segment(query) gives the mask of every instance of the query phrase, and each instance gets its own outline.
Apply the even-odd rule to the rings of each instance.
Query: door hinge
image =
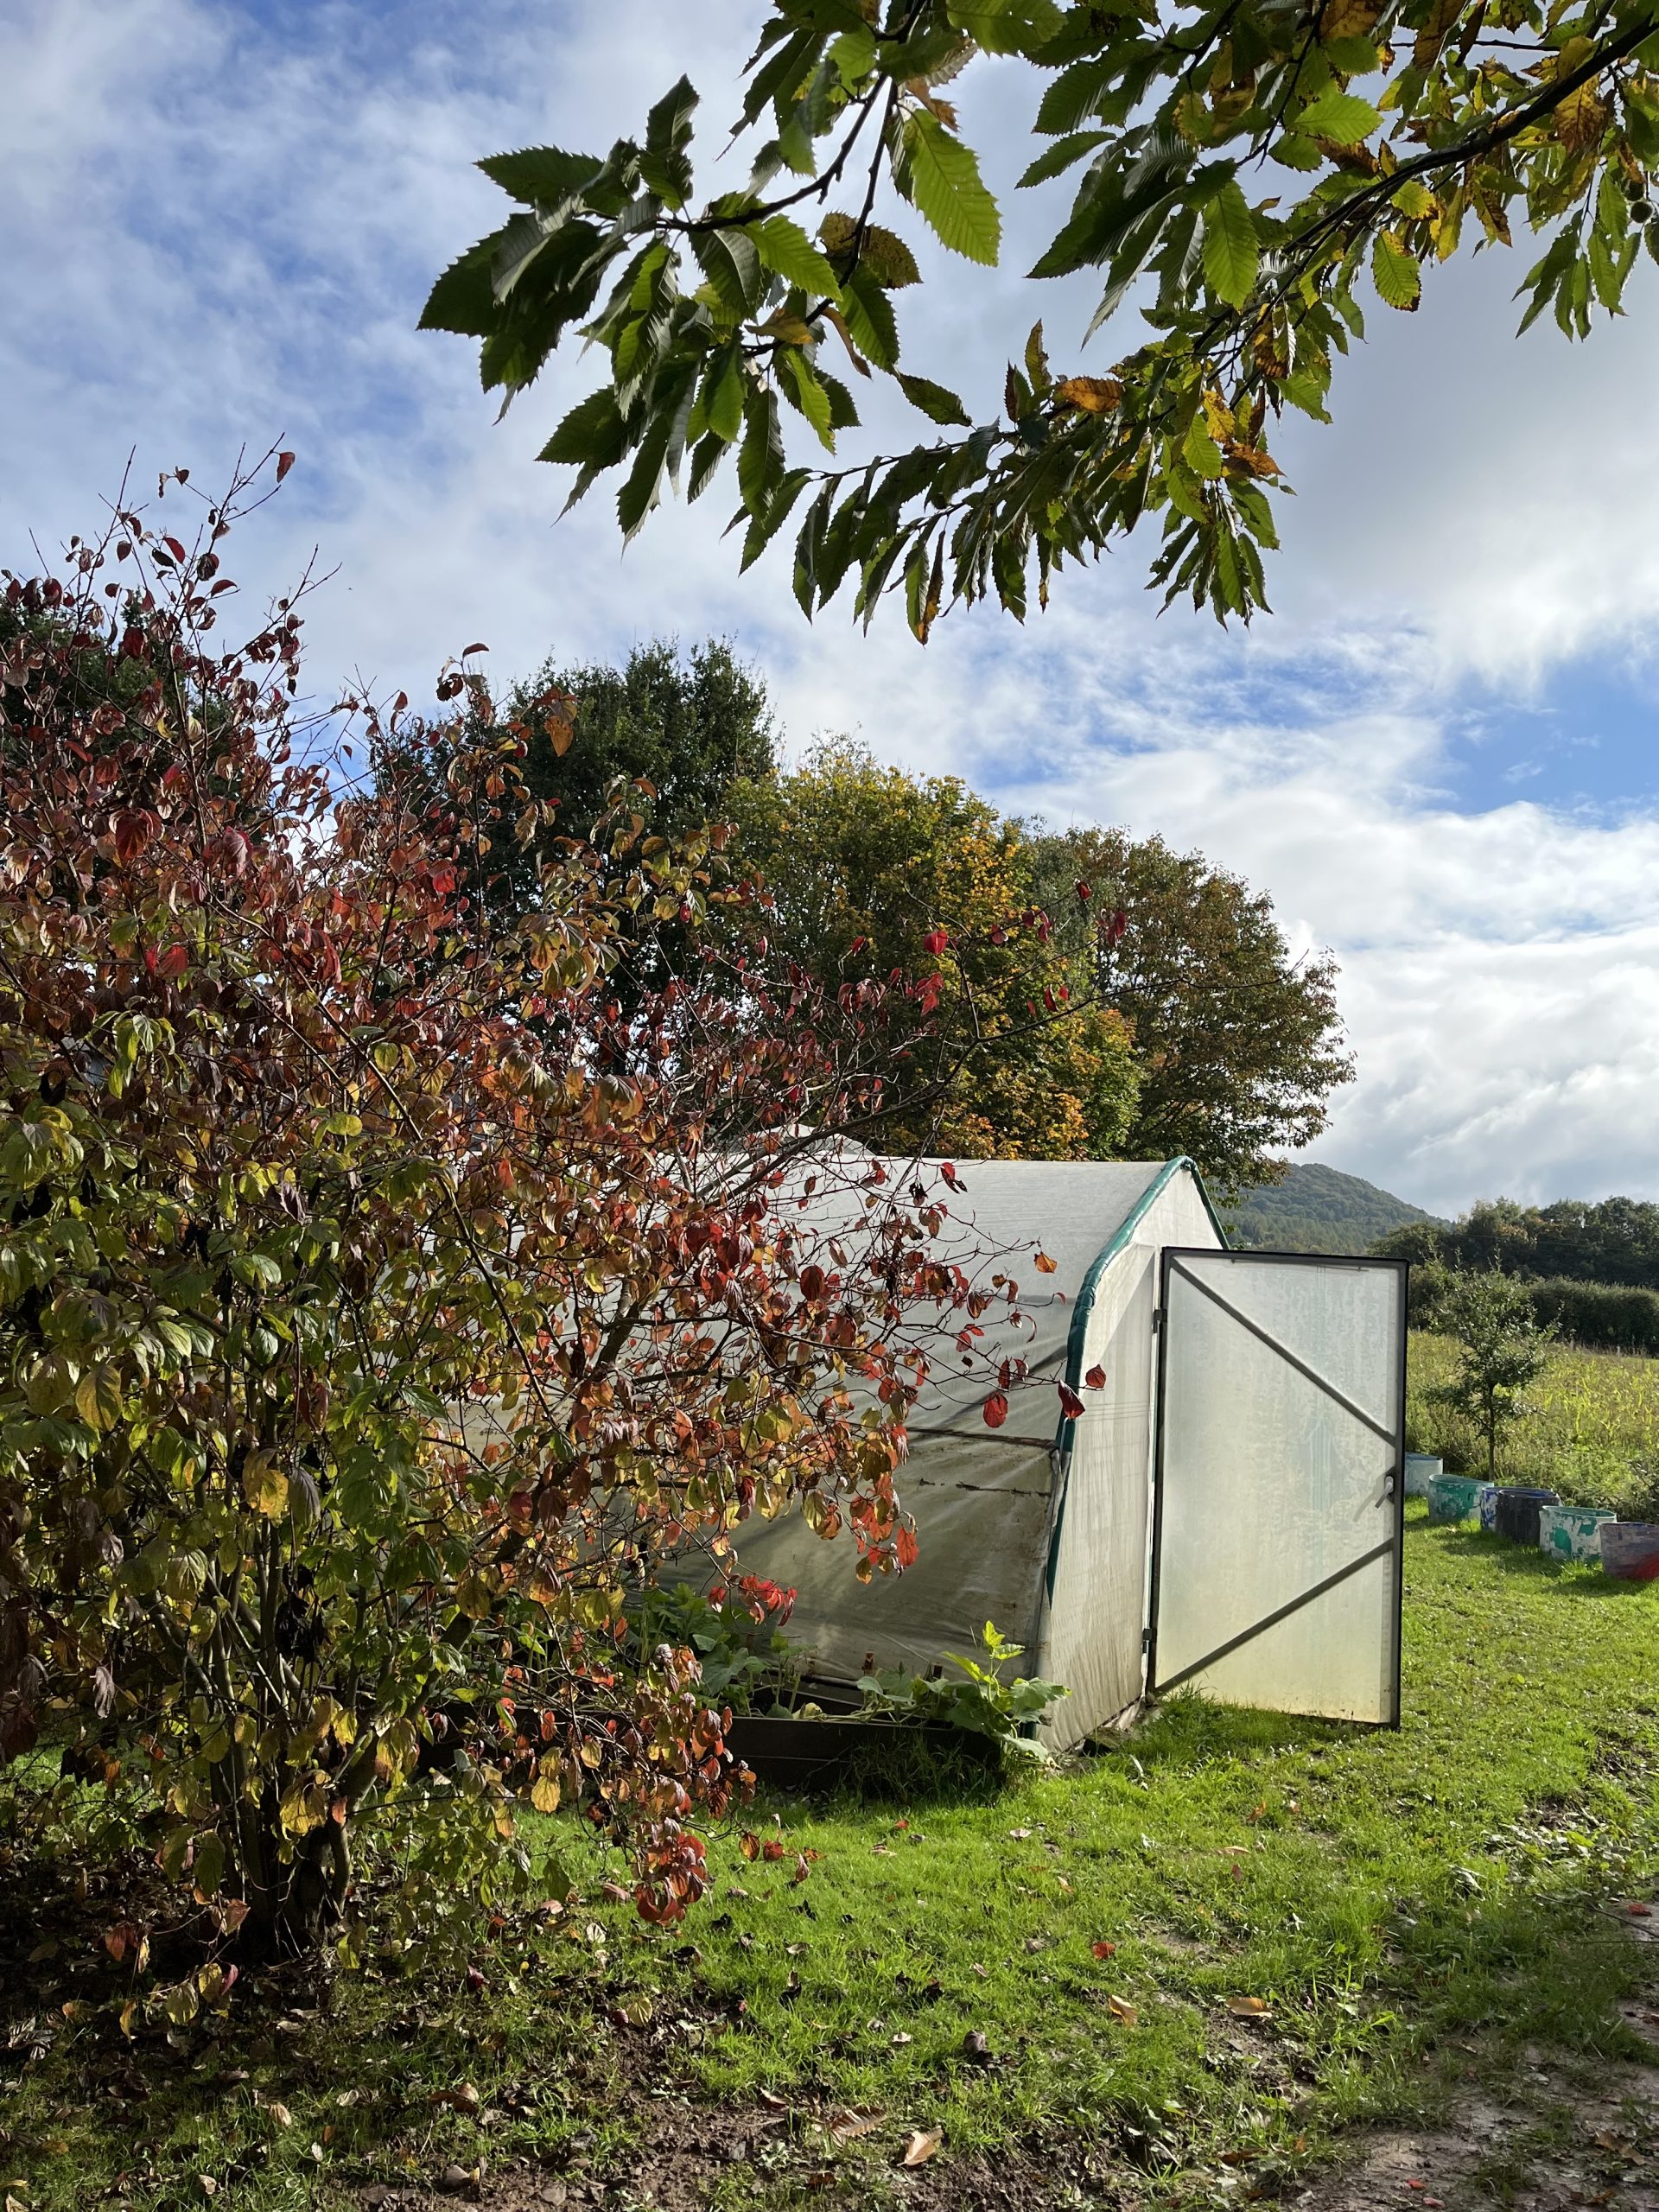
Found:
[[[1143,1653],[1149,1651],[1151,1633],[1149,1625],[1143,1627],[1141,1645]]]
[[[1162,1326],[1164,1308],[1155,1306],[1152,1310],[1152,1330],[1154,1334],[1157,1334]]]

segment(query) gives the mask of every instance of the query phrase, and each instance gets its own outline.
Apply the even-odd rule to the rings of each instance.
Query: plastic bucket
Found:
[[[1477,1493],[1482,1486],[1476,1478],[1443,1474],[1432,1479],[1427,1494],[1430,1520],[1436,1522],[1456,1523],[1468,1519],[1474,1513]]]
[[[1482,1483],[1478,1489],[1475,1503],[1475,1513],[1484,1534],[1495,1534],[1497,1528],[1497,1502],[1499,1486],[1491,1483]]]
[[[1540,1511],[1542,1507],[1559,1503],[1558,1494],[1546,1488],[1522,1486],[1498,1486],[1496,1505],[1496,1532],[1506,1540],[1529,1548],[1537,1548],[1540,1538]]]
[[[1443,1474],[1443,1460],[1440,1456],[1409,1452],[1405,1455],[1404,1490],[1407,1497],[1427,1497],[1430,1480]]]
[[[1540,1507],[1538,1547],[1549,1557],[1564,1561],[1599,1560],[1600,1557],[1600,1529],[1617,1517],[1610,1511],[1556,1504]]]
[[[1600,1553],[1604,1571],[1617,1579],[1645,1581],[1659,1579],[1659,1523],[1614,1520],[1603,1525],[1600,1534]]]

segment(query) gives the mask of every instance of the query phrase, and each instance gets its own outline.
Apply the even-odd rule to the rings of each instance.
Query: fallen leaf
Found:
[[[1133,2025],[1138,2023],[1138,2012],[1135,2006],[1114,1993],[1108,1995],[1108,2007],[1114,2015],[1127,2024]]]
[[[893,2047],[901,2047],[910,2044],[913,2040],[912,2036],[906,2031],[899,2031],[894,2032],[889,2039]]]
[[[1027,1953],[1034,1954],[1041,1951],[1047,1948],[1047,1939],[1040,1935],[1033,1935],[1025,1939],[1024,1948]]]
[[[988,1969],[982,1964],[975,1961],[970,1967],[970,1971],[982,1979],[988,1978]]]
[[[1033,1832],[1030,1827],[1014,1827],[1007,1832],[1011,1840],[1025,1840],[1030,1839]]]
[[[906,2139],[902,2158],[902,2164],[908,2169],[918,2167],[931,2158],[942,2145],[942,2131],[938,2129],[912,2131]]]
[[[971,2030],[963,2034],[962,2052],[965,2060],[973,2064],[986,2065],[991,2063],[991,2055],[987,2037],[982,2031]]]
[[[476,2113],[481,2107],[481,2098],[476,2087],[469,2082],[465,2082],[456,2088],[435,2091],[429,2095],[428,2102],[434,2106],[448,2106],[470,2116]]]
[[[866,2115],[848,2110],[830,2117],[827,2129],[832,2138],[838,2145],[868,2135],[880,2126],[884,2115],[879,2111]]]
[[[757,2090],[757,2101],[766,2108],[775,2113],[783,2113],[790,2108],[785,2099],[766,2088]]]
[[[1271,2009],[1266,2001],[1255,1995],[1229,1996],[1226,2001],[1227,2010],[1235,2016],[1252,2018],[1271,2017]]]
[[[1103,1939],[1092,1943],[1090,1947],[1093,1956],[1098,1960],[1104,1960],[1116,1955],[1117,1948],[1114,1942]]]
[[[607,1880],[601,1886],[601,1895],[607,1902],[620,1903],[627,1901],[632,1893],[626,1886],[613,1880]]]
[[[292,2116],[289,2108],[280,2101],[271,2101],[265,2107],[274,2124],[280,2128],[285,2128],[291,2125]]]

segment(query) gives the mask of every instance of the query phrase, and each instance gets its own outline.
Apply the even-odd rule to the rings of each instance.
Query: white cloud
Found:
[[[1160,620],[1139,588],[1146,546],[1062,581],[1053,611],[1020,632],[994,613],[950,618],[924,654],[891,619],[861,640],[834,611],[809,630],[793,607],[781,557],[739,579],[722,499],[662,515],[624,557],[604,493],[556,526],[560,487],[529,458],[591,372],[564,361],[497,428],[467,343],[413,328],[430,276],[495,219],[498,195],[469,165],[475,155],[549,137],[604,147],[683,66],[706,91],[705,134],[730,120],[732,77],[754,19],[751,0],[579,0],[537,16],[494,0],[434,14],[410,5],[269,10],[192,0],[19,0],[0,22],[9,284],[0,308],[0,559],[84,524],[136,443],[143,471],[184,461],[210,484],[238,445],[283,435],[302,463],[232,563],[247,582],[278,583],[317,540],[341,572],[310,617],[319,689],[353,671],[406,682],[475,637],[512,672],[554,648],[574,658],[618,652],[635,636],[729,631],[769,670],[792,736],[854,728],[892,757],[964,773],[1011,806],[1120,820],[1198,848],[1270,889],[1295,941],[1336,945],[1363,1073],[1323,1154],[1441,1208],[1487,1191],[1659,1190],[1641,1109],[1653,1079],[1659,830],[1643,816],[1606,827],[1517,803],[1472,817],[1446,803],[1452,693],[1473,677],[1524,690],[1574,654],[1638,651],[1659,608],[1659,558],[1649,523],[1659,435],[1649,394],[1655,313],[1649,283],[1628,321],[1573,350],[1543,329],[1514,344],[1513,256],[1438,276],[1418,317],[1373,310],[1374,341],[1339,371],[1335,429],[1287,424],[1276,443],[1299,485],[1271,587],[1280,613],[1243,639],[1179,609]],[[993,404],[1011,333],[1043,310],[1056,358],[1071,359],[1090,302],[1078,283],[1033,297],[1015,280],[1056,200],[1014,207],[1007,276],[990,280],[942,256],[907,342],[912,364]],[[963,81],[965,114],[1003,184],[1020,166],[1020,70],[992,64]]]

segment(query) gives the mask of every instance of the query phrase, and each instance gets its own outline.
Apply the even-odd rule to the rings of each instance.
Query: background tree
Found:
[[[1153,581],[1225,616],[1267,604],[1261,552],[1275,545],[1268,429],[1288,406],[1325,421],[1334,357],[1363,334],[1366,305],[1414,311],[1426,277],[1465,245],[1507,245],[1522,224],[1544,247],[1522,283],[1527,324],[1548,311],[1569,337],[1587,335],[1595,311],[1618,314],[1643,245],[1658,258],[1659,30],[1649,0],[1139,0],[1132,6],[1019,0],[758,0],[738,134],[753,147],[751,174],[700,202],[692,153],[697,92],[682,79],[607,155],[533,148],[480,163],[518,207],[435,286],[423,323],[478,338],[484,385],[511,400],[572,334],[604,349],[609,375],[559,423],[541,456],[576,470],[572,499],[616,470],[618,521],[629,537],[683,474],[695,499],[734,454],[747,567],[798,509],[795,591],[809,614],[855,579],[856,613],[897,589],[921,639],[946,603],[991,594],[1018,615],[1065,562],[1090,556],[1152,516],[1163,526]],[[1029,274],[1037,280],[1103,271],[1093,331],[1108,325],[1119,356],[1104,376],[1053,372],[1040,326],[1011,337],[1000,413],[978,420],[957,394],[903,365],[897,296],[923,281],[912,244],[886,223],[911,211],[948,251],[981,265],[998,260],[1002,215],[958,126],[957,89],[986,56],[1014,57],[1039,142],[1020,188],[1074,178],[1070,212]],[[858,405],[830,358],[863,380],[888,376],[921,417],[964,434],[839,464],[797,456],[858,427]],[[1116,317],[1132,296],[1151,332],[1125,350]]]
[[[1547,1363],[1550,1336],[1538,1326],[1526,1287],[1495,1271],[1455,1274],[1440,1302],[1439,1325],[1459,1340],[1459,1366],[1453,1380],[1433,1392],[1437,1400],[1463,1413],[1474,1422],[1485,1449],[1487,1478],[1493,1481],[1500,1433],[1526,1410],[1521,1394],[1541,1373]]]
[[[1467,1270],[1492,1268],[1520,1276],[1659,1289],[1659,1204],[1617,1196],[1598,1202],[1566,1199],[1531,1207],[1503,1198],[1478,1203],[1452,1224],[1427,1226],[1417,1243],[1446,1265]],[[1398,1256],[1421,1256],[1390,1241],[1389,1249]]]
[[[1274,1179],[1276,1154],[1305,1147],[1327,1125],[1330,1093],[1352,1077],[1335,999],[1336,963],[1328,952],[1294,959],[1266,895],[1196,854],[1179,855],[1157,837],[1136,841],[1121,830],[1076,829],[1032,842],[1032,894],[1056,917],[1058,936],[1081,986],[1129,1023],[1141,1078],[1135,1112],[1122,1140],[1130,1158],[1192,1157],[1223,1193]],[[1122,911],[1122,933],[1102,933],[1088,917],[1104,909]],[[1079,880],[1094,894],[1085,906],[1073,893]]]
[[[652,921],[692,931],[726,898],[706,842],[645,839],[625,815],[601,847],[569,839],[547,861],[534,907],[505,927],[467,894],[462,868],[478,825],[531,844],[546,824],[480,679],[467,676],[460,726],[429,734],[448,811],[363,709],[367,783],[293,740],[300,621],[288,600],[244,643],[215,652],[220,541],[248,487],[175,536],[127,510],[56,579],[7,582],[22,624],[3,664],[0,999],[0,1763],[45,1743],[109,1784],[111,1810],[223,1938],[303,1949],[333,1929],[356,1948],[363,1854],[377,1853],[403,1934],[527,1877],[513,1807],[578,1805],[636,1853],[642,1911],[671,1919],[703,1885],[694,1808],[722,1806],[737,1778],[690,1654],[659,1648],[626,1667],[624,1595],[689,1541],[715,1549],[749,1512],[798,1510],[825,1535],[847,1529],[864,1575],[914,1556],[891,1479],[924,1358],[910,1325],[991,1294],[930,1256],[939,1212],[924,1179],[878,1186],[837,1132],[868,1127],[887,1064],[887,1007],[916,1033],[909,978],[832,995],[756,957],[626,990]],[[822,1188],[848,1184],[844,1235],[816,1232],[794,1204],[808,1151]],[[226,1993],[217,1961],[168,1998],[177,2021]],[[143,657],[151,678],[127,694],[118,664]]]
[[[882,1141],[902,1151],[916,1147],[966,1156],[1107,1158],[1122,1156],[1140,1081],[1125,1023],[1069,970],[1034,892],[1024,831],[954,777],[915,778],[844,741],[818,745],[798,771],[734,789],[734,864],[754,870],[768,896],[766,933],[823,985],[878,981],[898,970],[930,977],[933,1006],[894,1084]]]

